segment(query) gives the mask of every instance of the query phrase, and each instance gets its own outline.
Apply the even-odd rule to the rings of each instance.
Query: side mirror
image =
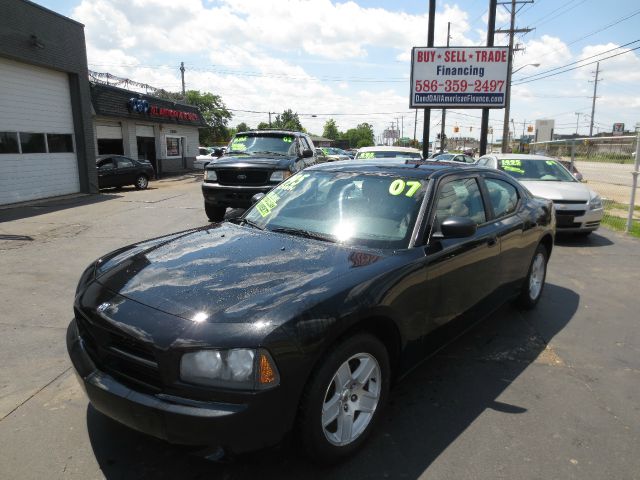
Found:
[[[302,153],[302,157],[305,158],[309,158],[314,156],[313,151],[310,149],[304,149]]]
[[[265,194],[263,193],[257,193],[251,197],[251,204],[253,205],[260,201],[261,199],[265,197]]]
[[[469,237],[475,234],[477,229],[477,225],[471,218],[451,216],[446,218],[440,225],[442,236],[444,238],[464,238]]]
[[[575,179],[581,182],[583,179],[583,175],[579,172],[575,172],[573,175]]]

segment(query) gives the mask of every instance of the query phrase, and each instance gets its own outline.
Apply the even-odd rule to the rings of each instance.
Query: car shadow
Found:
[[[29,218],[58,211],[104,202],[122,197],[115,192],[104,192],[100,194],[81,195],[76,197],[48,200],[37,202],[29,202],[29,204],[0,209],[0,223],[5,222]]]
[[[597,233],[596,231],[587,236],[576,235],[568,233],[556,233],[555,244],[558,245],[568,247],[604,247],[613,245],[614,243],[611,239]]]
[[[333,467],[320,467],[309,463],[298,454],[295,443],[288,439],[278,447],[240,456],[225,462],[207,461],[185,447],[174,446],[131,430],[102,415],[89,406],[87,412],[88,433],[95,456],[105,477],[109,479],[147,478],[220,479],[246,479],[265,478],[290,479],[417,478],[481,415],[489,409],[502,415],[518,415],[527,411],[526,405],[513,405],[496,400],[533,362],[552,365],[549,342],[573,317],[578,308],[579,296],[571,290],[548,283],[536,310],[523,313],[506,304],[488,318],[480,322],[419,366],[392,390],[389,403],[377,428],[363,449],[347,461]]]

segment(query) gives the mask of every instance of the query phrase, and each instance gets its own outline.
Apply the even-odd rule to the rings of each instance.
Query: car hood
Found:
[[[204,314],[207,322],[247,322],[288,302],[304,302],[306,298],[323,291],[321,286],[331,280],[338,280],[352,268],[366,268],[384,257],[377,254],[334,244],[240,226],[225,222],[214,226],[196,230],[156,244],[125,259],[98,277],[97,282],[117,294],[163,312],[191,320]],[[126,252],[119,251],[117,256],[126,257]]]
[[[590,198],[590,189],[583,184],[578,182],[552,181],[520,181],[533,195],[552,200],[568,200],[589,202]]]
[[[259,155],[243,154],[239,155],[225,156],[218,158],[215,164],[215,168],[253,168],[262,169],[266,168],[281,169],[287,169],[296,158],[273,155]]]

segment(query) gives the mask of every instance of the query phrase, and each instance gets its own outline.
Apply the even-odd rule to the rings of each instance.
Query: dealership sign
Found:
[[[146,114],[151,116],[172,118],[180,120],[191,121],[199,121],[199,116],[195,113],[182,111],[166,108],[159,107],[150,103],[146,100],[139,98],[131,97],[127,104],[129,111]]]
[[[507,80],[508,47],[414,47],[412,51],[410,108],[438,107],[455,108],[503,108],[505,103]]]
[[[624,131],[624,123],[614,123],[613,125],[612,134],[615,136],[619,136],[623,135]]]

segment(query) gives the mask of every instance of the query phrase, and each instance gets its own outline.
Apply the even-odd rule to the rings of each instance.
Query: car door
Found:
[[[304,137],[299,137],[300,145],[302,153],[306,150],[311,150],[313,151],[306,138]],[[315,156],[310,156],[312,157],[303,158],[305,166],[306,167],[314,165],[316,162],[316,160]]]
[[[116,180],[116,176],[115,163],[113,157],[108,157],[110,158],[105,158],[98,161],[97,164],[98,184],[100,188],[110,187],[115,185]]]
[[[133,161],[126,157],[117,156],[119,157],[115,157],[116,163],[116,181],[118,186],[129,185],[135,183],[135,178],[138,172],[137,168]]]
[[[492,308],[488,300],[499,284],[499,261],[500,247],[495,227],[490,220],[481,188],[479,175],[471,172],[443,179],[437,188],[429,221],[431,231],[426,248],[427,262],[427,285],[429,300],[427,324],[427,331],[435,330],[446,325],[454,319],[470,315],[481,316],[487,313]],[[442,221],[451,216],[472,218],[478,226],[475,234],[467,238],[443,238],[439,226]]]
[[[523,201],[523,191],[514,183],[489,172],[483,175],[481,184],[485,193],[495,232],[499,240],[501,253],[499,261],[500,283],[500,296],[507,297],[519,289],[522,281],[527,272],[537,237],[530,232],[531,226],[526,221],[526,216],[521,210],[521,205]]]

